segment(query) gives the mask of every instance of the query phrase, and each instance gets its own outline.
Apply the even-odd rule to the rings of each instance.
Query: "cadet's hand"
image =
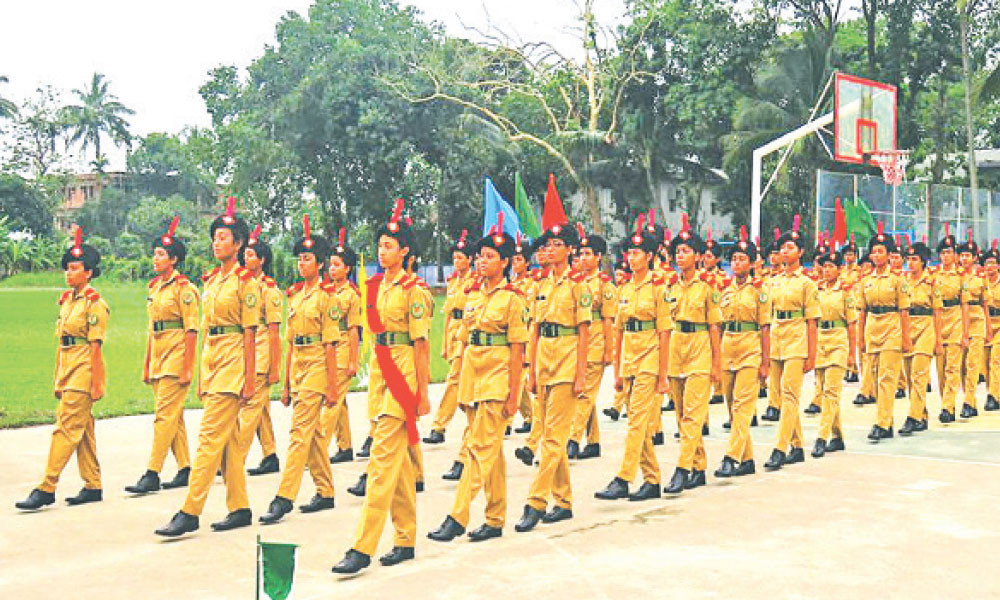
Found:
[[[614,364],[614,353],[612,352],[606,352],[603,358],[603,362],[605,366]]]
[[[721,372],[722,374],[721,364],[713,363],[710,375],[710,381],[717,384],[721,384],[722,378]]]
[[[528,378],[526,385],[527,390],[531,393],[536,393],[536,382],[534,372],[532,369],[529,373]]]
[[[267,381],[268,386],[277,384],[280,380],[279,372],[277,369],[269,370]]]
[[[255,382],[251,380],[247,380],[245,383],[241,392],[240,406],[245,406],[252,398],[255,392]]]
[[[847,367],[848,371],[853,372],[857,371],[857,361],[852,354],[848,359]]]
[[[761,384],[766,384],[768,380],[770,372],[770,368],[769,361],[762,361],[758,371],[758,377]]]
[[[186,371],[181,373],[181,374],[178,378],[178,385],[185,385],[189,384],[192,380],[192,374],[190,371]]]
[[[54,390],[54,395],[57,400],[61,400],[62,392],[58,390]]]
[[[803,373],[808,373],[813,371],[815,367],[815,357],[807,357],[804,363],[803,369]]]
[[[510,394],[504,405],[503,410],[503,416],[506,418],[512,418],[517,412],[518,406],[518,402],[517,398]]]
[[[623,379],[619,376],[616,376],[614,380],[614,389],[619,392],[623,391],[624,385]]]
[[[148,385],[152,383],[149,373],[148,369],[144,369],[142,377],[142,380],[144,384]]]
[[[907,353],[911,352],[913,348],[913,344],[911,339],[902,339],[902,349],[903,353]]]
[[[95,402],[103,398],[105,391],[105,386],[103,382],[101,383],[93,382],[91,388],[90,392],[91,398]]]
[[[961,347],[965,350],[969,348],[970,343],[970,339],[968,335],[964,335],[962,338],[961,343]]]
[[[347,373],[349,379],[353,377],[358,373],[359,368],[357,363],[352,363],[347,368]]]
[[[286,407],[290,405],[291,399],[290,394],[290,390],[287,388],[285,388],[282,393],[281,400],[282,405]]]
[[[667,394],[669,391],[669,378],[660,376],[662,377],[658,377],[657,386],[657,393],[662,394]]]
[[[418,403],[416,411],[417,416],[421,417],[430,413],[430,405],[429,400],[425,394],[421,394]]]
[[[585,391],[586,387],[586,381],[585,373],[577,373],[574,379],[573,388],[573,392],[575,396],[579,397],[583,395]]]
[[[866,345],[863,339],[861,339],[858,343],[859,354],[863,356],[866,352]],[[865,336],[861,335],[859,337],[863,338]]]
[[[332,408],[337,405],[338,400],[337,399],[335,390],[332,388],[328,388],[324,399],[326,408]]]
[[[939,341],[938,340],[935,344],[935,351],[934,351],[937,356],[943,356],[945,352],[943,344]]]

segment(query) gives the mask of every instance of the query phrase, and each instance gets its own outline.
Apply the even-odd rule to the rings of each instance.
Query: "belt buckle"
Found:
[[[470,335],[470,343],[477,346],[482,345],[481,343],[480,330],[473,330]]]

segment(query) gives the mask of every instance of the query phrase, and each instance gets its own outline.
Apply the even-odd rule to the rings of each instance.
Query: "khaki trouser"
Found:
[[[273,430],[273,425],[270,414],[270,386],[266,386],[266,376],[258,375],[256,380],[259,382],[263,381],[266,389],[266,401],[261,405],[260,420],[256,430],[256,435],[260,442],[262,452],[262,456],[266,457],[276,453],[276,442]]]
[[[554,385],[542,386],[538,394],[537,415],[541,420],[540,465],[530,488],[527,504],[538,510],[546,510],[550,495],[558,506],[569,509],[572,507],[572,495],[567,452],[567,444],[574,416],[576,399],[572,389],[573,383],[562,383]]]
[[[265,374],[257,374],[255,378],[255,392],[252,398],[243,406],[239,408],[237,427],[233,433],[234,441],[232,450],[227,447],[224,453],[221,467],[224,478],[231,469],[244,470],[246,458],[252,445],[255,433],[259,435],[266,428],[262,423],[265,414],[270,404],[270,387],[267,383]],[[263,457],[275,453],[272,431],[270,437],[272,446],[269,454],[262,441]],[[271,426],[267,425],[266,429],[270,432]]]
[[[338,380],[336,392],[337,403],[333,408],[323,407],[320,418],[320,426],[325,440],[330,441],[336,437],[338,450],[345,450],[353,448],[349,417],[349,412],[346,397],[352,377],[348,375],[346,369],[338,369]]]
[[[772,369],[769,373],[768,382],[768,407],[773,408],[777,410],[781,410],[780,375]]]
[[[942,408],[954,414],[956,400],[961,380],[961,367],[963,351],[960,344],[944,344],[944,354],[936,356],[939,386],[939,390],[942,401]]]
[[[520,400],[519,407],[519,411],[522,417],[525,422],[531,423],[532,419],[532,411],[533,401],[532,396],[527,390],[528,367],[526,366],[523,370],[522,375]]]
[[[987,347],[988,361],[989,366],[988,371],[988,379],[987,383],[988,389],[988,393],[996,399],[1000,400],[1000,344]]]
[[[437,431],[444,432],[454,415],[458,407],[458,395],[462,362],[462,358],[456,358],[451,361],[449,370],[445,384],[445,391],[437,410],[432,426],[432,431]]]
[[[317,494],[325,498],[332,498],[334,494],[332,475],[328,454],[329,438],[324,437],[320,422],[320,416],[324,402],[324,395],[313,391],[300,390],[292,400],[293,412],[289,443],[280,485],[276,495],[291,501],[296,499],[306,465],[314,482]]]
[[[155,400],[153,431],[153,442],[148,469],[157,473],[161,472],[168,452],[173,451],[178,470],[190,466],[190,457],[183,413],[185,400],[191,383],[180,385],[177,377],[162,377],[152,382]]]
[[[98,490],[102,488],[101,481],[100,466],[98,460],[93,416],[91,410],[93,403],[89,393],[69,390],[64,390],[57,411],[44,478],[38,489],[50,493],[54,492],[61,473],[71,456],[76,451],[79,471],[85,488]]]
[[[969,347],[963,352],[962,361],[961,376],[964,392],[964,403],[976,408],[977,404],[976,397],[976,389],[978,385],[978,379],[981,372],[981,367],[984,351],[984,339],[979,337],[971,337]]]
[[[618,477],[631,483],[634,479],[638,467],[642,471],[643,481],[654,484],[660,484],[661,474],[652,440],[654,421],[659,419],[661,404],[661,395],[656,392],[658,376],[650,373],[643,373],[623,380],[624,388],[629,397],[629,417],[623,457]]]
[[[684,378],[670,377],[671,397],[675,403],[675,408],[679,416],[680,450],[677,466],[688,471],[695,470],[702,471],[706,469],[707,460],[702,433],[702,428],[708,416],[708,406],[711,390],[709,374],[695,374]]]
[[[222,464],[224,454],[235,457],[240,456],[235,433],[238,427],[240,407],[239,395],[226,393],[205,393],[202,398],[204,407],[199,434],[199,442],[191,472],[187,497],[181,511],[191,515],[200,515],[216,473]],[[226,486],[228,510],[231,512],[249,507],[246,486],[246,474],[242,468],[236,468],[234,463],[232,468],[227,468],[224,473]]]
[[[819,387],[818,396],[813,401],[821,406],[821,417],[817,439],[828,441],[834,438],[844,439],[841,421],[841,412],[840,403],[845,371],[845,367],[834,365],[815,369],[815,377]]]
[[[612,407],[620,413],[626,410],[628,397],[629,396],[628,392],[624,390],[620,392],[616,391],[615,393]],[[662,397],[661,400],[662,403]]]
[[[771,360],[771,373],[778,383],[776,387],[772,389],[780,401],[781,414],[778,427],[778,433],[775,448],[783,452],[787,452],[791,449],[801,448],[803,444],[801,421],[799,410],[799,399],[801,392],[805,359]]]
[[[596,444],[600,443],[599,429],[596,406],[596,400],[606,366],[602,363],[588,363],[584,395],[576,401],[576,410],[570,440],[582,443],[582,438],[586,432],[588,444]]]
[[[388,513],[392,520],[395,531],[394,546],[411,547],[415,546],[416,528],[416,496],[413,461],[407,450],[408,442],[405,421],[388,415],[381,415],[376,422],[370,459],[367,470],[367,486],[360,520],[353,549],[369,556],[376,550]]]
[[[758,367],[747,366],[736,371],[724,371],[722,389],[727,399],[731,397],[730,418],[731,429],[725,455],[739,463],[753,459],[753,446],[750,431],[750,424],[754,415],[759,388]]]
[[[910,407],[908,416],[918,421],[925,419],[927,415],[926,400],[926,391],[930,376],[931,355],[925,354],[916,354],[904,358],[904,367],[907,374],[908,392]]]
[[[541,439],[544,427],[544,415],[541,405],[541,394],[537,391],[532,396],[532,428],[525,442],[525,446],[533,452],[537,454],[537,449]],[[536,390],[540,387],[536,385]]]
[[[873,354],[875,367],[877,371],[877,389],[876,404],[877,420],[876,424],[884,429],[890,429],[893,424],[893,411],[895,395],[898,385],[900,370],[902,366],[902,352],[897,350],[883,350],[877,353]]]
[[[504,433],[508,419],[503,416],[504,401],[486,401],[478,403],[468,409],[472,420],[467,438],[469,457],[457,488],[451,516],[465,528],[469,523],[471,502],[482,489],[486,494],[485,523],[491,527],[502,528],[505,522],[507,501],[506,488],[506,470],[503,448]]]
[[[861,379],[859,393],[869,398],[877,396],[877,382],[878,378],[877,367],[877,358],[875,354],[867,352],[862,355]]]

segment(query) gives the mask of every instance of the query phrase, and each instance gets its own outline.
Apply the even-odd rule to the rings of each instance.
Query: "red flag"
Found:
[[[846,242],[847,231],[846,222],[846,215],[841,198],[838,195],[835,199],[835,213],[834,218],[833,241],[840,245],[844,245]]]
[[[549,177],[548,186],[545,198],[542,220],[542,226],[543,230],[548,230],[555,225],[563,225],[568,224],[569,220],[565,212],[555,184],[555,177],[550,172]]]

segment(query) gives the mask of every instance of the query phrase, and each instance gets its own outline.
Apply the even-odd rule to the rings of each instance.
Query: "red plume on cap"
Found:
[[[407,225],[408,227],[412,227],[413,222],[411,217],[410,216],[406,216],[404,219],[404,221]]]
[[[309,248],[313,245],[313,241],[311,238],[311,224],[309,215],[305,214],[303,217],[303,234],[304,238],[303,247]]]
[[[637,218],[635,226],[636,234],[638,235],[644,227],[645,219],[645,213],[640,213]]]
[[[798,231],[800,227],[801,222],[801,218],[799,214],[795,214],[793,218],[793,228],[792,226],[793,231]]]
[[[706,241],[711,242],[712,240],[712,228],[710,224],[707,228],[706,235]]]
[[[895,241],[897,248],[902,246],[902,240],[900,235],[896,233],[895,237]]]
[[[346,244],[345,245],[346,239],[346,231],[344,227],[340,227],[338,233],[338,247],[341,249],[345,248]]]
[[[971,227],[967,229],[967,240],[970,242],[974,241],[973,240],[973,227],[972,229]]]
[[[672,233],[670,228],[666,228],[664,231],[664,242],[665,244],[669,244],[671,240]]]
[[[755,244],[759,249],[760,246],[760,238],[759,236],[755,236],[754,240]]]
[[[176,214],[172,219],[168,227],[167,236],[174,236],[180,219]]]
[[[781,233],[780,228],[775,227],[774,230],[774,238],[776,242],[781,237]]]
[[[998,250],[998,246],[1000,246],[1000,241],[996,238],[994,238],[992,242],[992,248],[995,252],[996,251]]]
[[[254,228],[249,237],[248,245],[252,245],[256,244],[259,240],[260,235],[262,230],[261,224],[256,224]]]
[[[687,213],[682,213],[681,218],[682,223],[681,232],[687,232],[690,228],[689,218]]]
[[[79,225],[75,224],[73,225],[74,231],[74,245],[70,253],[75,257],[79,257],[83,255],[82,246],[82,229]]]
[[[748,238],[747,230],[745,225],[741,225],[739,231],[739,237],[740,241],[746,241]]]
[[[852,232],[850,235],[850,242],[851,244],[855,244],[855,234]]]
[[[921,236],[921,239],[922,243],[926,244],[927,242],[927,235],[925,234]]]
[[[576,226],[580,241],[580,245],[587,245],[587,238],[585,230],[583,224],[579,222],[577,222]]]
[[[950,223],[948,222],[944,222],[945,237],[948,237],[950,234]]]
[[[656,221],[655,210],[654,208],[650,208],[648,212],[647,223],[647,227],[651,232],[655,230]]]
[[[884,225],[882,221],[878,221],[877,226],[877,235],[882,236],[884,235]]]
[[[236,198],[233,196],[227,196],[227,202],[226,209],[222,219],[224,223],[228,224],[232,224],[235,220],[235,214]]]
[[[456,247],[460,249],[464,249],[466,245],[467,229],[463,229],[457,242]],[[493,228],[490,229],[489,234],[493,234]],[[498,218],[501,213],[498,213]]]
[[[503,227],[504,219],[504,215],[502,212],[498,212],[497,217],[497,222],[495,226],[495,230],[494,243],[497,247],[503,245],[505,241]]]

